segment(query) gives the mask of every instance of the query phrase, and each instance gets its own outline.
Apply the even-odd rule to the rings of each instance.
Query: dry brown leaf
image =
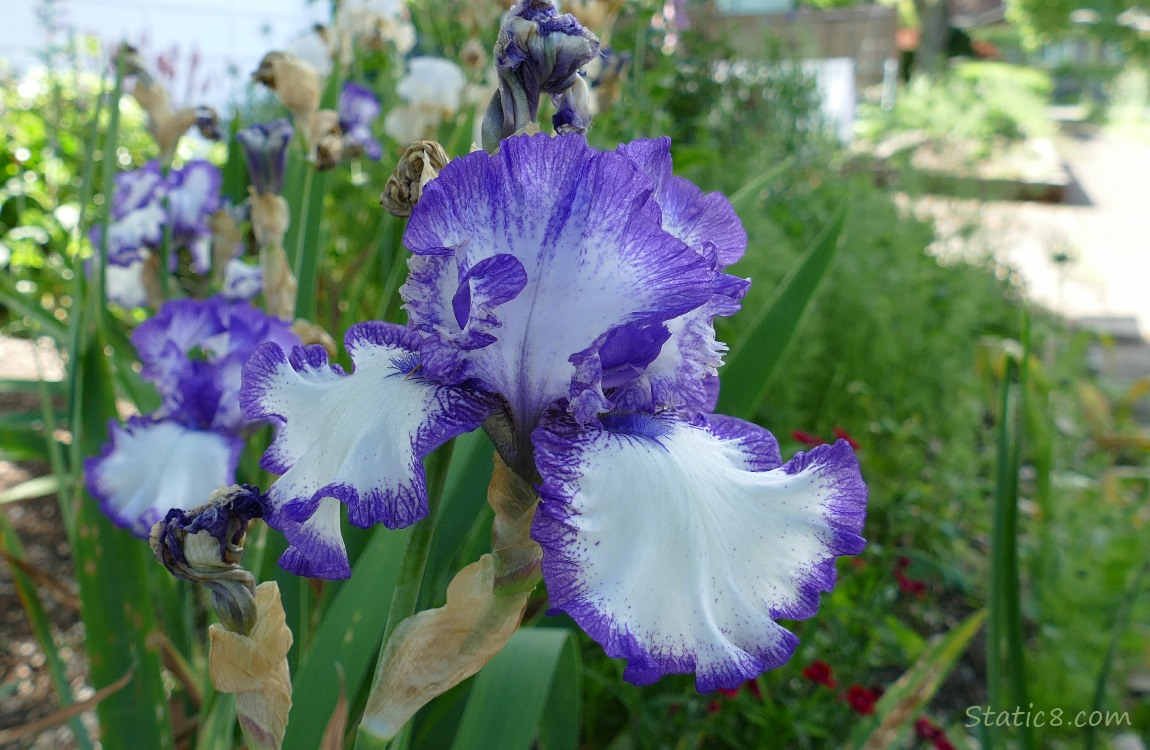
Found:
[[[219,692],[235,693],[238,720],[250,745],[259,750],[281,748],[291,705],[291,681],[286,657],[293,640],[286,621],[278,587],[275,582],[264,582],[256,588],[257,619],[251,633],[248,637],[228,630],[215,623],[209,630],[210,648],[209,660],[212,683]]]
[[[538,497],[533,487],[507,467],[496,452],[494,470],[488,493],[488,501],[495,513],[492,532],[492,547],[495,566],[495,590],[499,593],[530,592],[539,582],[542,549],[530,536],[532,522],[538,503]]]
[[[476,562],[462,569],[449,584],[445,607],[420,612],[404,620],[393,633],[380,660],[372,693],[368,701],[361,729],[381,739],[392,739],[423,705],[474,674],[504,647],[518,626],[527,602],[527,592],[502,596],[495,594],[495,563],[492,555],[485,555]]]

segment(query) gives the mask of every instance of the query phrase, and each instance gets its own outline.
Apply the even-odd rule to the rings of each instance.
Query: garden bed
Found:
[[[1050,138],[1037,138],[1000,146],[993,155],[982,156],[977,153],[977,144],[970,142],[938,142],[916,133],[900,133],[857,155],[849,162],[848,171],[869,172],[880,187],[911,188],[922,192],[988,200],[1012,200],[1060,203],[1065,200],[1072,179]]]

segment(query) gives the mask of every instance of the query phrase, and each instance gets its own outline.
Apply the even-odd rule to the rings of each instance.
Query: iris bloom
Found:
[[[714,339],[713,318],[734,313],[749,282],[725,272],[744,252],[747,238],[728,200],[672,175],[668,139],[639,141],[610,152],[594,151],[581,135],[508,137],[494,156],[478,151],[453,161],[426,187],[404,235],[412,273],[402,290],[409,326],[370,322],[352,327],[346,340],[355,371],[331,367],[319,346],[285,352],[275,345],[262,345],[244,369],[241,405],[248,419],[271,419],[281,426],[262,464],[282,477],[269,489],[269,523],[285,531],[291,547],[280,563],[297,574],[338,578],[350,573],[339,526],[341,504],[355,525],[406,526],[427,514],[427,496],[421,458],[449,439],[483,424],[509,467],[536,485],[541,501],[531,532],[543,551],[542,572],[553,612],[568,612],[611,656],[628,659],[625,679],[645,685],[668,673],[695,673],[698,690],[731,689],[790,658],[798,640],[774,620],[808,618],[835,581],[835,556],[860,552],[866,493],[853,452],[844,440],[783,461],[775,437],[757,425],[712,413],[723,346]]]
[[[372,135],[372,125],[381,112],[379,100],[371,90],[363,86],[347,81],[343,86],[339,101],[339,124],[344,137],[345,146],[351,151],[364,154],[367,158],[378,161],[382,154],[381,146]]]
[[[131,418],[124,426],[110,422],[110,440],[99,457],[89,458],[85,466],[88,488],[110,519],[141,537],[172,508],[186,510],[199,505],[218,487],[233,484],[236,465],[243,443],[242,437],[250,423],[240,412],[238,402],[241,367],[259,344],[270,341],[287,347],[300,343],[286,322],[266,315],[247,303],[215,297],[207,300],[172,300],[133,332],[132,340],[143,368],[142,377],[154,383],[163,403],[152,415]]]
[[[162,246],[166,233],[170,232],[172,241],[171,268],[178,266],[178,252],[182,250],[189,252],[191,271],[203,275],[211,269],[211,240],[210,215],[220,207],[221,173],[217,167],[204,160],[192,160],[182,168],[172,170],[165,175],[156,161],[150,162],[138,169],[117,174],[107,230],[106,247],[102,227],[91,229],[90,238],[95,247],[104,249],[108,265],[108,298],[124,307],[139,307],[147,302],[142,275],[145,260]]]
[[[420,139],[434,139],[441,122],[455,116],[462,104],[462,98],[467,82],[464,72],[457,64],[444,58],[418,56],[407,60],[408,72],[397,82],[396,92],[404,101],[403,105],[390,108],[384,120],[385,132],[404,146]]]

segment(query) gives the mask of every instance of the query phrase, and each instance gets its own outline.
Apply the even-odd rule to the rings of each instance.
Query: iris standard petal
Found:
[[[781,466],[776,440],[766,430],[737,419],[713,416],[688,421],[648,415],[607,416],[581,429],[568,417],[551,411],[535,434],[537,464],[543,480],[532,536],[545,550],[542,566],[552,609],[569,613],[611,656],[627,658],[626,680],[646,685],[669,673],[695,673],[700,692],[733,687],[788,660],[798,639],[773,620],[809,618],[817,609],[819,592],[833,588],[836,556],[861,552],[866,492],[855,457],[846,441],[812,450]]]
[[[707,303],[667,323],[671,336],[655,361],[638,377],[611,397],[616,408],[647,411],[673,409],[689,412],[710,410],[708,405],[713,403],[707,385],[722,364],[727,347],[716,339],[713,320],[737,313],[750,282],[722,271],[743,256],[747,242],[746,232],[729,201],[720,193],[705,194],[690,181],[672,174],[669,138],[643,139],[619,146],[618,151],[654,181],[656,201],[662,212],[661,227],[706,258],[713,268],[712,294]]]
[[[718,269],[723,269],[739,260],[745,252],[748,240],[746,232],[733,207],[723,193],[715,192],[706,194],[693,183],[672,173],[671,140],[667,136],[656,139],[641,139],[620,145],[617,150],[656,183],[655,198],[662,211],[662,225],[664,229],[702,254],[706,254],[705,243],[714,245]]]
[[[101,508],[115,523],[128,529],[137,536],[147,537],[152,525],[173,508],[187,510],[206,503],[213,490],[234,483],[236,465],[243,446],[242,440],[211,431],[191,429],[171,420],[135,417],[122,426],[114,422],[110,422],[110,439],[100,456],[85,460],[85,475],[89,492],[100,501]]]
[[[558,399],[569,398],[581,416],[601,410],[606,402],[594,373],[603,369],[598,352],[624,326],[654,326],[697,307],[710,299],[713,269],[706,259],[662,230],[658,208],[650,199],[653,183],[623,156],[590,148],[582,137],[536,135],[507,138],[494,156],[479,151],[453,161],[426,188],[412,215],[404,240],[413,253],[410,278],[402,291],[413,326],[423,334],[424,365],[432,376],[450,384],[471,381],[506,398],[519,431],[529,431],[543,411]]]
[[[247,419],[270,419],[281,426],[260,464],[281,477],[268,491],[270,524],[285,531],[294,550],[280,561],[287,569],[300,574],[310,555],[332,555],[339,510],[332,498],[347,505],[350,522],[363,528],[379,522],[393,529],[414,523],[427,514],[427,495],[421,459],[451,438],[477,428],[493,409],[494,400],[485,394],[431,383],[419,372],[418,335],[398,325],[369,321],[352,327],[344,340],[356,368],[350,375],[328,364],[326,353],[318,346],[294,349],[289,357],[278,346],[263,345],[244,367],[240,402]]]

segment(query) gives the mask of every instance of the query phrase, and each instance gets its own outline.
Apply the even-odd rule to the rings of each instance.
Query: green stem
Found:
[[[1147,577],[1150,572],[1150,563],[1142,566],[1135,575],[1129,588],[1125,591],[1115,619],[1106,653],[1096,683],[1091,712],[1101,712],[1103,709],[1110,672],[1122,636],[1128,627],[1132,610]],[[1097,743],[1097,727],[1090,725],[1086,731],[1084,750],[1094,750]]]
[[[995,710],[1004,710],[1002,642],[1005,627],[1003,606],[1005,575],[1004,540],[1008,517],[1007,505],[1011,487],[1010,464],[1011,443],[1009,429],[1010,391],[1015,365],[1014,359],[1007,358],[1004,364],[998,404],[997,463],[994,516],[991,543],[991,573],[987,627],[987,690],[988,704]],[[1001,729],[982,723],[983,747],[993,748],[1001,745]]]
[[[386,245],[391,249],[391,260],[380,299],[381,312],[377,319],[384,320],[389,320],[396,308],[399,300],[396,293],[407,267],[405,254],[406,252],[402,245],[402,235],[406,222],[401,219],[397,219],[390,226]]]
[[[1003,601],[1007,663],[1010,673],[1014,706],[1028,705],[1025,669],[1025,648],[1021,604],[1021,587],[1018,551],[1018,490],[1029,386],[1030,322],[1028,310],[1024,307],[1022,315],[1021,336],[1022,352],[1018,378],[1019,394],[1010,459],[1010,492],[1006,506],[1003,510],[1005,524],[1003,544]],[[1035,747],[1031,726],[1027,723],[1020,727],[1020,747],[1027,749]]]
[[[392,633],[399,623],[414,613],[418,596],[432,541],[436,518],[454,447],[453,440],[427,458],[428,514],[414,529],[406,547],[383,636],[382,643],[386,644]]]
[[[303,166],[305,172],[302,191],[299,204],[299,215],[297,220],[294,216],[292,221],[298,221],[298,228],[296,234],[296,245],[292,259],[294,277],[298,280],[302,274],[304,253],[306,252],[307,223],[309,219],[309,206],[311,198],[313,179],[315,170],[313,165],[304,161]]]
[[[382,677],[383,659],[388,641],[399,623],[414,614],[423,577],[431,546],[437,514],[451,461],[454,444],[453,439],[426,459],[428,499],[428,516],[414,527],[405,549],[381,642],[380,658],[372,682],[371,694]],[[378,750],[389,745],[366,731],[358,731],[355,746],[357,750]],[[403,746],[404,733],[402,732],[389,744],[395,750]]]

